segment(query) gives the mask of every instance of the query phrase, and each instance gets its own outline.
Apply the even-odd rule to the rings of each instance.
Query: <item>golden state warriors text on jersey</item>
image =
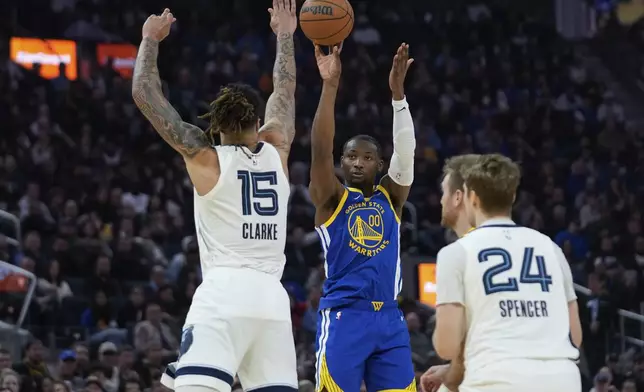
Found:
[[[389,240],[384,238],[384,224],[383,216],[387,214],[385,208],[378,201],[361,201],[361,202],[347,206],[343,213],[347,216],[347,228],[350,235],[349,247],[356,252],[362,255],[369,257],[375,256],[384,250],[390,242]]]
[[[361,191],[353,188],[347,188],[337,208],[329,220],[316,229],[320,236],[325,255],[327,277],[324,286],[320,307],[343,305],[362,300],[380,302],[394,301],[402,286],[399,251],[399,221],[386,190],[380,185],[370,197],[364,197]]]

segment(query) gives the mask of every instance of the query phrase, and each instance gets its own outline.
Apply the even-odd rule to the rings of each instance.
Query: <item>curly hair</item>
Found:
[[[254,127],[259,120],[263,105],[263,101],[258,92],[248,85],[247,84],[229,84],[221,88],[214,101],[210,103],[210,111],[199,118],[209,120],[208,134],[213,140],[215,134],[228,134],[242,133]]]

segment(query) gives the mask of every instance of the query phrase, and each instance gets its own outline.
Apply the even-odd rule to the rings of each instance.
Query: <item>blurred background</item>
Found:
[[[137,392],[145,390],[161,392],[158,378],[166,363],[176,358],[181,326],[200,276],[198,248],[194,237],[192,191],[181,157],[168,147],[136,110],[131,98],[130,81],[142,24],[148,15],[169,6],[178,20],[169,38],[161,45],[159,67],[167,95],[186,121],[205,126],[199,118],[222,84],[237,80],[250,84],[269,96],[276,41],[268,26],[268,0],[134,0],[5,0],[0,3],[0,331],[0,391],[5,392]],[[522,163],[524,178],[514,211],[516,222],[546,232],[564,249],[574,273],[585,331],[581,367],[587,391],[644,391],[644,281],[644,234],[642,230],[644,194],[644,0],[401,1],[352,0],[357,22],[343,53],[345,83],[338,98],[336,152],[347,138],[362,132],[376,136],[390,155],[392,118],[387,78],[394,49],[405,40],[416,60],[405,88],[417,126],[416,179],[404,213],[403,255],[405,286],[399,301],[407,319],[418,374],[439,361],[431,344],[435,273],[433,256],[456,236],[440,227],[439,179],[444,159],[456,154],[501,152]],[[291,294],[301,391],[313,391],[316,314],[323,277],[321,251],[313,226],[313,209],[307,190],[311,124],[321,87],[311,44],[298,31],[296,41],[298,71],[297,131],[290,162],[292,186],[284,284]]]

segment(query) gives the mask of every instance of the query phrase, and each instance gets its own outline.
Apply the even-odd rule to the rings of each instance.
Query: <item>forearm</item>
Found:
[[[196,126],[183,122],[180,116],[163,95],[157,63],[159,42],[145,37],[141,42],[135,64],[132,86],[132,95],[135,103],[141,112],[150,122],[162,138],[176,150],[186,157],[193,157],[202,149],[208,146],[209,142],[206,134]]]
[[[409,186],[413,183],[414,169],[414,156],[416,145],[415,132],[413,120],[406,100],[404,97],[400,100],[392,100],[393,112],[393,153],[388,174],[395,183],[402,186]]]
[[[329,82],[324,82],[318,107],[313,121],[311,135],[312,155],[312,159],[326,158],[333,153],[333,147],[335,132],[335,105],[338,87]]]
[[[290,145],[295,133],[295,99],[294,95],[296,87],[296,67],[294,53],[294,48],[293,35],[289,33],[280,33],[277,38],[277,53],[273,71],[273,91],[268,100],[266,106],[265,122],[267,126],[262,130],[267,130],[278,131],[284,135],[284,142]]]

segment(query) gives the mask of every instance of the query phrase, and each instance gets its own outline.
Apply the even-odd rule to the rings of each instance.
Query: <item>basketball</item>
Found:
[[[352,31],[354,23],[354,13],[352,8],[347,0],[307,0],[303,5],[300,12],[300,26],[306,37],[318,45],[327,46],[331,46],[340,43],[346,39]]]

